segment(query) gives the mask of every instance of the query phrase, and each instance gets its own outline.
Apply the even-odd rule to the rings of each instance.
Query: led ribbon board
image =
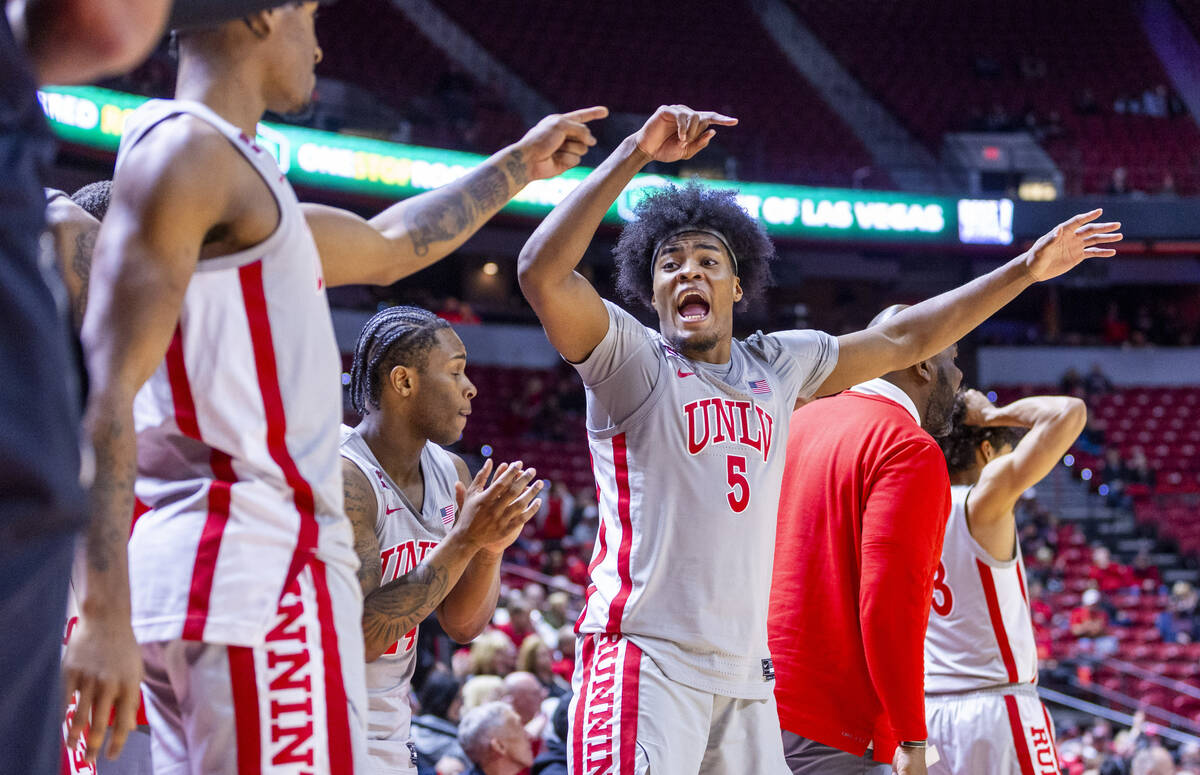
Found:
[[[916,242],[947,244],[1007,244],[1012,241],[1010,200],[961,200],[893,192],[817,188],[778,184],[700,179],[705,186],[737,188],[739,202],[775,236],[824,241]],[[263,121],[258,126],[258,142],[273,151],[280,166],[295,185],[395,200],[434,189],[471,171],[487,157],[472,153],[408,145]],[[39,91],[40,102],[56,134],[67,143],[116,152],[127,116],[147,98],[94,87],[52,87]],[[505,212],[540,219],[568,195],[592,169],[579,166],[554,179],[531,182],[504,208]],[[632,221],[635,204],[647,193],[669,183],[683,183],[681,178],[639,173],[605,216],[609,223]]]

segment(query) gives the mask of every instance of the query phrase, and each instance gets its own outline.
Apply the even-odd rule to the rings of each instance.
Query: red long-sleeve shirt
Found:
[[[801,736],[861,756],[873,740],[873,759],[890,764],[898,740],[924,740],[923,642],[931,604],[932,587],[950,507],[950,485],[944,457],[934,440],[902,405],[882,396],[848,392],[803,406],[793,414],[781,500],[769,619],[769,644],[776,672],[776,695],[782,727]]]

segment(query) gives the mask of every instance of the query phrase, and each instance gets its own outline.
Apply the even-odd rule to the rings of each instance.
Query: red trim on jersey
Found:
[[[214,477],[208,492],[208,514],[197,546],[188,598],[188,606],[182,633],[183,640],[202,640],[208,613],[214,575],[220,544],[229,515],[232,484],[237,481],[230,456],[213,448],[209,457]],[[176,425],[185,436],[203,442],[198,425],[195,405],[187,372],[183,349],[181,325],[177,323],[175,332],[169,345],[165,360],[169,382],[171,386]],[[143,512],[139,513],[145,504],[135,498],[134,524]]]
[[[326,579],[325,563],[313,558],[308,566],[312,575],[316,592],[317,612],[321,634],[321,647],[323,654],[328,741],[331,771],[337,773],[353,773],[353,754],[348,716],[348,703],[343,680],[338,640],[334,622],[331,601]]]
[[[188,607],[182,633],[183,640],[202,641],[209,608],[215,571],[224,530],[227,524],[230,512],[232,486],[238,481],[232,465],[232,458],[226,453],[212,448],[210,458],[214,479],[208,488],[208,514],[197,546],[188,600]]]
[[[235,721],[237,768],[238,775],[260,775],[262,771],[261,734],[261,721],[253,651],[250,647],[227,646],[231,680],[232,698]]]
[[[576,705],[575,714],[571,731],[572,747],[572,755],[574,764],[573,772],[579,775],[584,774],[583,761],[586,707],[589,700],[589,694],[592,666],[592,661],[594,654],[595,635],[588,635],[583,638],[581,660],[582,658],[582,678],[579,693],[575,699]]]
[[[183,349],[181,324],[177,323],[165,357],[168,380],[171,388],[176,425],[185,436],[197,440],[201,440],[194,400],[191,392]]]
[[[620,752],[619,771],[620,775],[636,775],[636,756],[640,670],[642,651],[631,641],[624,639],[626,648],[623,670],[621,695],[620,728]]]
[[[1017,700],[1014,695],[1006,694],[1004,698],[1022,775],[1036,775],[1030,755],[1028,742],[1020,716]]]
[[[1018,683],[1018,675],[1010,643],[1004,624],[990,567],[977,558],[976,563],[986,600],[990,619],[1010,683]]]
[[[286,482],[293,491],[293,500],[300,517],[299,533],[296,547],[283,588],[287,588],[307,563],[317,545],[318,528],[315,516],[315,499],[311,485],[304,479],[289,452],[286,441],[286,416],[279,381],[273,339],[264,286],[262,260],[242,266],[238,270],[249,327],[258,381],[267,425],[266,440],[270,455],[283,472]]]
[[[601,520],[597,538],[599,550],[593,558],[588,567],[589,582],[594,570],[603,560],[607,552],[605,521]],[[595,583],[589,583],[585,593],[584,605],[575,624],[575,631],[578,635],[581,624],[586,618],[589,601],[597,588]]]
[[[1024,574],[1020,563],[1014,564],[1014,569],[1017,575],[1022,596],[1023,599],[1027,606],[1029,605],[1026,589]]]
[[[624,607],[632,591],[632,581],[630,571],[630,557],[632,541],[632,528],[630,510],[630,495],[626,440],[625,433],[614,436],[612,440],[614,469],[617,491],[617,510],[621,528],[621,536],[617,559],[618,573],[621,583],[620,590],[610,604],[609,619],[606,632],[613,634],[620,634]]]
[[[1049,717],[1047,708],[1041,702],[1043,714],[1051,744],[1051,749],[1053,754],[1056,767],[1061,771],[1062,767],[1057,750],[1057,744],[1054,725],[1052,719]]]

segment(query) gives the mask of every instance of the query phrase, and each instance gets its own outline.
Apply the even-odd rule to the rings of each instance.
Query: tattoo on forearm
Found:
[[[505,162],[506,169],[516,185],[520,188],[529,182],[528,174],[523,157],[523,152],[519,150],[514,150],[507,158]]]
[[[469,177],[467,181],[467,189],[476,206],[477,210],[480,214],[502,207],[510,198],[508,179],[501,170],[493,166],[485,166]]]
[[[414,244],[414,251],[419,256],[425,256],[434,242],[456,239],[471,223],[471,213],[465,196],[452,190],[433,197],[427,205],[417,208],[408,215],[408,229]]]
[[[74,304],[77,324],[81,325],[86,308],[89,286],[90,268],[98,231],[97,229],[87,229],[76,236],[75,245],[75,252],[71,261],[71,268],[79,283],[79,292]]]
[[[369,646],[373,644],[378,648],[386,648],[423,621],[444,599],[449,589],[449,575],[446,569],[422,563],[405,575],[379,588],[364,599],[363,626],[364,640]]]
[[[123,437],[130,431],[118,418],[110,418],[92,435],[96,461],[96,475],[90,492],[93,515],[87,530],[86,556],[89,568],[101,573],[109,572],[120,551],[125,553],[128,537],[128,523],[119,516],[132,513],[132,499],[136,465],[129,440]]]

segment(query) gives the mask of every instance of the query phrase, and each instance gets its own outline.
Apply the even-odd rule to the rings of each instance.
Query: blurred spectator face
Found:
[[[510,605],[509,609],[510,617],[510,622],[515,631],[522,632],[532,629],[530,611],[526,603],[523,602]]]
[[[1089,609],[1094,609],[1098,607],[1101,598],[1099,590],[1092,588],[1085,591],[1082,596],[1082,604]]]
[[[542,610],[546,599],[545,589],[540,584],[534,583],[530,583],[523,589],[523,595],[530,609],[535,610]]]
[[[553,657],[549,647],[542,642],[538,647],[535,653],[536,674],[549,676],[552,672],[553,664]]]
[[[1200,744],[1194,743],[1187,743],[1180,747],[1180,763],[1184,766],[1188,766],[1193,768],[1200,767]]]
[[[510,673],[514,670],[516,665],[517,649],[509,640],[503,647],[499,648],[495,657],[495,665],[498,675],[506,675]]]
[[[505,678],[505,690],[502,700],[510,704],[516,712],[520,718],[522,725],[527,724],[539,715],[542,701],[547,697],[547,691],[533,674],[526,672],[514,672]]]
[[[1111,561],[1111,556],[1107,547],[1099,546],[1093,550],[1092,560],[1095,567],[1102,569],[1107,567]]]
[[[532,765],[534,758],[531,741],[525,730],[517,713],[513,712],[507,718],[505,723],[496,734],[493,744],[501,753],[504,757],[510,760],[523,769]]]
[[[1039,580],[1032,580],[1029,584],[1028,590],[1031,599],[1040,600],[1044,594],[1044,586]]]
[[[1175,775],[1176,771],[1172,757],[1165,749],[1156,746],[1138,752],[1133,758],[1130,767],[1130,775]]]
[[[567,617],[567,610],[569,603],[569,598],[566,593],[559,591],[551,594],[547,601],[547,611],[553,616],[564,621]]]
[[[1179,581],[1172,587],[1171,602],[1172,608],[1179,612],[1186,613],[1190,613],[1196,607],[1197,601],[1197,595],[1191,584],[1185,581]]]
[[[564,659],[574,659],[576,647],[576,638],[574,633],[570,627],[564,627],[559,632],[558,645],[558,650]]]

